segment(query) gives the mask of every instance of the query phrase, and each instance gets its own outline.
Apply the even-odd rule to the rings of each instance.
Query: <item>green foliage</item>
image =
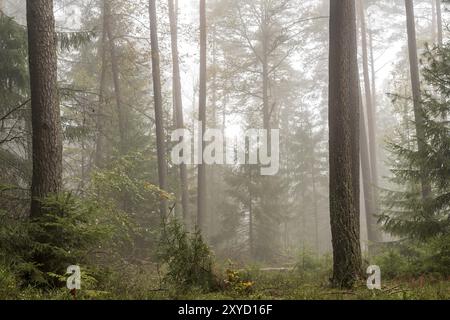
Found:
[[[232,263],[230,263],[230,267],[226,271],[226,279],[224,280],[226,287],[226,289],[239,296],[246,296],[252,293],[255,283],[251,279],[250,272],[241,272],[235,269]]]
[[[63,51],[68,51],[73,49],[77,49],[86,44],[92,42],[96,35],[96,31],[84,31],[82,32],[61,32],[57,34],[59,42],[60,48]]]
[[[39,267],[42,271],[59,273],[64,272],[68,265],[75,264],[81,265],[87,262],[89,251],[95,248],[101,248],[103,241],[111,236],[113,230],[99,220],[100,216],[99,209],[96,204],[82,199],[78,199],[68,194],[63,194],[46,198],[43,202],[45,214],[30,222],[29,228],[29,232],[31,240],[30,257],[39,263]]]
[[[0,300],[1,298],[10,296],[11,292],[15,291],[17,287],[17,284],[16,279],[14,275],[9,269],[4,266],[0,264]]]
[[[320,275],[324,275],[331,274],[332,258],[330,255],[319,256],[307,250],[303,250],[300,254],[294,267],[295,272],[304,277],[312,276],[314,277]]]
[[[206,291],[217,289],[218,282],[213,270],[214,264],[212,254],[202,238],[200,231],[198,230],[191,234],[185,231],[182,225],[178,221],[174,220],[164,225],[161,238],[161,244],[159,250],[159,258],[166,264],[168,269],[165,280],[181,291],[196,288]]]
[[[21,26],[13,19],[3,14],[0,14],[0,131],[0,184],[16,186],[16,190],[0,190],[0,208],[13,212],[18,216],[26,214],[26,207],[23,203],[23,198],[27,197],[27,186],[31,178],[31,156],[28,157],[30,149],[27,129],[31,127],[31,121],[29,107],[29,82],[27,36],[25,27]]]
[[[449,235],[450,231],[450,162],[450,127],[446,118],[450,111],[450,89],[448,77],[450,51],[448,47],[428,49],[421,60],[424,64],[424,77],[427,83],[427,91],[423,92],[422,110],[425,149],[421,153],[417,149],[418,139],[415,135],[398,139],[389,143],[388,147],[393,159],[392,177],[391,182],[398,186],[398,190],[390,190],[385,192],[385,213],[379,218],[386,230],[395,235],[414,239],[425,240],[436,237]],[[424,200],[421,190],[421,180],[423,176],[427,177],[432,189],[432,195]]]
[[[381,267],[383,276],[389,279],[417,277],[422,276],[447,277],[450,275],[450,236],[443,236],[435,237],[424,243],[416,241],[405,241],[396,243],[387,248],[381,253],[374,258],[375,263]]]
[[[41,286],[60,286],[59,276],[64,275],[68,266],[74,264],[82,266],[86,269],[92,259],[94,251],[102,249],[117,231],[114,225],[95,202],[88,199],[77,198],[69,194],[61,194],[48,197],[42,201],[46,213],[35,219],[26,221],[9,219],[5,214],[4,218],[7,222],[0,227],[0,258],[13,265],[15,271],[25,283]]]
[[[158,235],[160,224],[159,206],[158,205],[161,198],[172,200],[173,196],[150,182],[152,178],[151,174],[148,170],[148,160],[140,153],[134,153],[120,157],[111,162],[111,164],[100,170],[93,172],[91,180],[91,184],[88,192],[92,198],[99,202],[100,206],[108,208],[108,211],[114,211],[126,218],[127,232],[123,234],[127,236],[128,242],[124,243],[120,251],[123,258],[129,260],[143,260],[148,259],[153,255],[155,247],[158,241]]]
[[[22,94],[27,90],[29,81],[27,56],[28,58],[26,29],[15,22],[14,19],[2,14],[0,16],[0,90],[1,96],[4,100],[5,95],[11,95],[11,93]],[[11,101],[5,101],[9,103]]]

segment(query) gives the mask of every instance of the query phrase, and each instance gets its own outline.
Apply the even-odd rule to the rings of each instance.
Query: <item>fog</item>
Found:
[[[330,0],[206,0],[206,24],[202,27],[198,0],[156,1],[155,20],[149,19],[149,0],[55,0],[53,10],[58,41],[57,58],[57,80],[62,136],[62,191],[98,209],[97,224],[111,225],[113,245],[99,245],[98,251],[105,250],[111,259],[141,266],[158,264],[161,238],[174,231],[171,223],[177,220],[187,234],[199,234],[218,263],[240,269],[252,266],[290,270],[309,261],[323,261],[328,265],[333,257],[330,184],[330,140],[329,108],[335,101],[329,101],[333,80],[329,78],[329,57],[337,56],[330,45],[330,33],[339,36],[336,30],[330,30]],[[356,33],[359,86],[361,112],[358,161],[355,187],[360,189],[356,229],[364,263],[371,262],[376,254],[383,254],[409,237],[404,230],[406,221],[418,221],[404,215],[410,208],[401,207],[392,192],[418,191],[423,174],[411,182],[399,172],[420,166],[420,160],[405,161],[406,150],[418,151],[415,143],[417,116],[412,92],[405,2],[400,0],[356,1]],[[0,186],[16,186],[3,189],[0,211],[21,219],[28,217],[31,182],[32,132],[29,115],[2,119]],[[448,43],[450,14],[446,2],[442,3],[442,16],[438,22],[435,0],[414,0],[414,16],[422,95],[424,100],[435,98],[445,104],[445,83],[435,90],[426,70],[433,67],[427,54],[437,45]],[[14,18],[20,29],[27,26],[26,0],[2,0],[0,6],[4,15]],[[29,98],[29,89],[26,83],[15,96],[3,95],[5,103],[0,115]],[[97,254],[94,259],[98,265],[105,265],[106,261]],[[431,182],[436,197],[442,184]],[[403,196],[402,201],[414,203],[419,198]],[[440,212],[448,212],[448,202]],[[28,73],[27,65],[20,72]],[[351,160],[340,158],[339,163]]]

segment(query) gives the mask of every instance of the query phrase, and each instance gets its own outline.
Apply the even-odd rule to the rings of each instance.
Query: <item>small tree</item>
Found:
[[[392,170],[393,176],[391,180],[395,184],[402,187],[397,190],[386,192],[386,210],[381,219],[387,231],[399,236],[423,240],[438,236],[448,235],[450,230],[450,182],[448,178],[450,174],[450,127],[444,116],[450,111],[450,46],[428,49],[421,60],[424,65],[423,74],[428,89],[423,94],[423,128],[425,140],[422,141],[426,152],[419,152],[417,147],[418,135],[411,137],[408,142],[400,138],[401,143],[392,141],[387,145],[395,160]],[[421,171],[425,167],[432,190],[432,196],[424,199],[421,195]]]

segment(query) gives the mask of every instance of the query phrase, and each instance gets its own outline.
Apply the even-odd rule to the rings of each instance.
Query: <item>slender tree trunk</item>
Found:
[[[315,241],[316,253],[319,254],[320,250],[319,224],[319,217],[317,196],[316,179],[316,172],[314,152],[313,133],[311,128],[310,126],[309,130],[311,142],[311,147],[310,151],[313,156],[311,158],[310,165],[311,171],[312,195],[314,216],[315,232]]]
[[[374,53],[373,36],[372,31],[370,28],[368,32],[369,36],[369,40],[370,56],[371,76],[372,82],[371,80],[372,86],[372,103],[376,112],[377,108],[377,98],[376,77],[375,62]]]
[[[127,136],[128,124],[127,116],[124,109],[120,78],[119,64],[116,45],[112,27],[112,10],[111,6],[114,2],[110,0],[103,0],[104,9],[103,7],[104,15],[104,24],[108,40],[111,62],[111,69],[113,81],[116,106],[118,120],[119,140],[119,154],[123,156],[128,152],[128,140]],[[121,201],[122,209],[127,213],[130,209],[130,198],[127,190],[124,190],[121,195]]]
[[[442,5],[441,0],[436,0],[436,11],[437,29],[437,35],[438,43],[441,47],[443,44],[443,36],[442,17]]]
[[[86,144],[85,139],[81,139],[81,176],[79,188],[80,192],[84,192],[84,190],[86,183],[88,175],[89,169],[87,165],[86,148]],[[81,106],[82,116],[83,114],[82,127],[85,128],[86,126],[86,107],[84,104]]]
[[[373,193],[374,190],[372,184],[372,176],[370,164],[370,153],[368,145],[368,137],[365,122],[365,109],[362,100],[361,98],[360,107],[360,142],[361,162],[361,166],[364,195],[364,199],[366,218],[367,234],[369,242],[368,250],[370,255],[372,246],[370,242],[381,242],[381,236],[378,229],[375,214],[377,214],[377,210]]]
[[[332,235],[333,255],[333,285],[339,287],[351,287],[361,274],[362,261],[360,244],[359,223],[359,145],[358,141],[359,121],[359,93],[357,55],[355,2],[351,0],[330,0],[330,23],[329,86],[329,119],[330,185],[330,218]]]
[[[432,29],[431,33],[432,43],[436,43],[437,35],[437,28],[436,9],[436,1],[438,0],[431,0],[432,8]]]
[[[174,5],[173,0],[168,0],[169,13],[171,37],[172,62],[173,66],[173,89],[175,109],[176,125],[178,129],[184,128],[184,122],[182,98],[180,71],[179,61],[178,44],[177,15],[178,7]],[[182,205],[183,219],[186,225],[188,220],[189,212],[189,198],[187,176],[187,169],[186,164],[183,163],[179,165],[180,174],[181,201]]]
[[[215,235],[220,227],[218,225],[220,222],[218,218],[217,213],[214,209],[217,203],[214,196],[220,193],[218,186],[218,165],[210,165],[207,169],[208,182],[209,182],[207,195],[208,225],[208,234],[210,237]],[[217,128],[217,52],[217,46],[216,27],[211,23],[209,32],[211,37],[210,41],[212,60],[212,65],[210,66],[211,88],[210,90],[211,94],[211,113],[210,126],[213,128]]]
[[[199,96],[199,121],[201,121],[202,131],[204,134],[206,127],[206,76],[207,54],[206,5],[206,0],[200,0],[200,73]],[[205,147],[205,144],[201,138],[201,162],[198,166],[198,201],[197,225],[201,231],[204,227],[204,220],[206,216],[206,167],[203,161],[203,151]]]
[[[31,204],[31,217],[36,218],[44,213],[40,200],[52,193],[59,193],[62,187],[62,141],[60,111],[57,82],[57,61],[55,23],[53,12],[53,0],[27,0],[27,15],[30,81],[31,95],[32,123],[33,157],[33,172],[31,190],[32,199]]]
[[[127,122],[123,106],[122,91],[121,93],[120,78],[119,69],[116,46],[111,24],[112,13],[111,8],[111,0],[104,0],[104,15],[106,31],[108,38],[111,60],[111,67],[113,79],[116,104],[117,111],[118,117],[118,126],[120,139],[120,143],[119,150],[122,155],[126,154],[127,150],[127,136],[126,132],[127,128]]]
[[[151,45],[152,67],[152,72],[154,96],[155,118],[156,131],[157,149],[158,170],[159,184],[159,188],[166,191],[166,173],[167,169],[165,153],[164,125],[163,116],[162,95],[160,73],[160,61],[157,28],[156,0],[149,0],[149,13],[150,25]],[[163,198],[161,198],[160,205],[160,213],[162,218],[166,218],[167,206],[167,201]]]
[[[249,201],[249,244],[250,258],[253,259],[254,257],[254,223],[253,214],[254,216],[253,209],[253,204],[252,183],[253,178],[252,175],[252,169],[253,168],[249,167],[250,172],[250,176]]]
[[[408,43],[410,67],[412,89],[414,104],[414,113],[416,130],[416,134],[418,145],[418,152],[423,154],[426,150],[423,113],[421,101],[421,91],[419,73],[417,51],[414,8],[413,0],[405,0],[407,23]],[[431,188],[426,169],[421,167],[421,174],[422,196],[425,199],[431,196]]]
[[[103,27],[101,41],[99,48],[101,53],[101,65],[100,78],[97,113],[96,118],[96,139],[95,162],[95,166],[100,169],[103,165],[104,141],[104,134],[103,130],[104,122],[104,113],[105,93],[106,71],[107,66],[106,55],[107,50],[106,46],[107,40],[106,14],[103,7],[102,11],[103,17]]]
[[[267,27],[265,17],[263,17],[262,28],[262,64],[263,96],[263,129],[268,130],[270,129],[270,111],[269,90],[269,66],[267,52],[268,51],[267,44]],[[266,10],[264,7],[261,11],[264,16],[266,11]],[[270,148],[268,148],[268,149],[270,153]],[[261,5],[264,6],[264,4]]]
[[[367,139],[361,139],[360,145],[363,149],[368,147],[368,154],[369,158],[367,162],[363,159],[364,164],[363,167],[365,197],[366,203],[369,202],[370,206],[366,210],[368,223],[367,224],[369,241],[377,242],[381,240],[377,224],[372,221],[378,207],[378,177],[377,154],[376,119],[376,111],[373,102],[373,95],[371,91],[371,84],[369,70],[369,53],[367,41],[367,31],[364,8],[364,2],[360,0],[357,7],[361,30],[362,56],[364,83],[365,99],[365,110],[362,110],[363,114],[367,109],[367,132],[366,127],[365,115],[361,118],[360,131],[362,127],[364,136],[368,132]],[[361,109],[364,108],[364,104],[361,103]],[[369,165],[369,171],[367,171],[366,165]],[[372,190],[366,191],[366,187]]]

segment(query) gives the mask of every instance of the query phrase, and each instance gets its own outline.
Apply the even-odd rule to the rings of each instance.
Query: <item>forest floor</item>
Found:
[[[382,281],[382,290],[369,290],[363,281],[351,290],[338,290],[330,287],[326,276],[315,274],[300,274],[294,271],[282,271],[256,272],[252,271],[251,280],[243,280],[239,283],[232,284],[214,292],[207,293],[193,289],[183,292],[179,290],[158,287],[156,278],[136,279],[128,283],[123,287],[124,283],[111,283],[111,287],[106,291],[80,290],[76,299],[85,300],[165,300],[169,299],[184,300],[450,300],[450,279],[445,280],[421,277],[408,279],[396,279]],[[66,300],[73,299],[66,289],[59,289],[49,293],[44,293],[33,290],[19,292],[16,296],[3,296],[2,299],[25,299]]]
[[[177,296],[180,299],[222,299],[279,300],[277,299],[286,300],[450,300],[450,279],[446,281],[422,278],[416,279],[391,280],[382,282],[382,290],[369,290],[365,283],[361,283],[351,290],[340,290],[334,289],[329,286],[327,277],[320,280],[314,279],[309,279],[289,272],[281,273],[274,272],[259,277],[248,292],[237,292],[232,290],[215,293],[201,294],[189,294]]]

